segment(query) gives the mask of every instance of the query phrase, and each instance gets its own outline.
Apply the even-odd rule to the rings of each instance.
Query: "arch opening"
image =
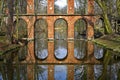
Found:
[[[20,18],[19,19],[14,21],[15,29],[14,34],[14,38],[19,39],[17,40],[26,44],[26,45],[21,47],[18,52],[19,54],[18,53],[19,59],[19,60],[23,60],[27,58],[26,57],[28,53],[27,43],[25,42],[24,42],[23,38],[28,38],[27,25],[26,21],[24,19]]]
[[[79,19],[75,22],[74,27],[74,39],[85,39],[86,37],[87,25],[86,21],[83,19]]]
[[[47,24],[46,20],[42,19],[40,19],[36,21],[35,26],[35,32],[34,30],[35,34],[35,54],[38,59],[46,59],[48,55],[48,43],[47,45],[48,41],[47,43],[48,31]]]
[[[98,38],[104,35],[105,33],[105,26],[104,28],[105,24],[104,26],[104,20],[101,18],[100,18],[96,20],[94,27],[94,37],[97,38]]]
[[[59,19],[55,21],[55,46],[54,44],[55,48],[55,52],[54,50],[55,53],[54,54],[56,58],[61,60],[67,57],[67,40],[66,42],[67,36],[67,32],[68,30],[67,29],[68,25],[67,27],[67,22],[63,19]]]

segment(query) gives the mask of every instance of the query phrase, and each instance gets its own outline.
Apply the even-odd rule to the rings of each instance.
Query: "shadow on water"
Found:
[[[17,60],[13,58],[13,54],[10,55],[6,57],[5,56],[1,62],[0,60],[0,80],[54,80],[52,79],[57,80],[120,80],[120,65],[119,56],[116,55],[116,52],[110,51],[112,50],[104,49],[103,47],[96,44],[92,44],[94,45],[93,58],[94,56],[96,60],[100,61],[100,63],[84,63],[84,62],[88,57],[89,52],[88,51],[89,47],[87,45],[87,41],[75,40],[77,41],[73,41],[74,43],[74,47],[73,52],[74,58],[79,61],[82,61],[82,63],[72,64],[67,63],[59,64],[54,64],[56,63],[50,64],[48,63],[44,64],[35,62],[35,63],[28,64],[27,62],[25,63],[20,63],[21,60],[16,63],[14,63],[14,60]],[[55,40],[54,43],[55,48],[54,49],[54,54],[55,58],[62,60],[62,59],[66,59],[66,55],[68,58],[69,53],[68,48],[68,41],[64,40]],[[46,54],[48,56],[49,52],[44,52],[44,48],[47,51],[47,49],[44,44],[42,48],[39,48],[39,50],[43,51],[43,52],[40,53],[44,55],[35,55],[40,58],[44,58]],[[22,55],[17,55],[19,60],[19,56],[21,56]],[[46,41],[41,42],[43,43],[46,42]]]

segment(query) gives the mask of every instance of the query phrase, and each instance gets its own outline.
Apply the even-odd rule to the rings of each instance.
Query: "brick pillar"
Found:
[[[67,71],[68,75],[67,73],[68,79],[69,80],[74,80],[74,65],[69,65],[67,66],[68,70],[67,68],[68,73]]]
[[[50,63],[48,62],[53,63],[56,61],[54,55],[54,41],[50,41],[52,42],[48,42],[48,55],[47,62]]]
[[[94,36],[94,25],[93,16],[89,16],[88,18],[88,22],[87,33],[87,39],[92,39]],[[87,6],[88,10],[88,15],[93,15],[94,13],[94,0],[88,0],[88,8]]]
[[[31,16],[27,16],[29,17],[26,19],[28,26],[27,25],[28,34],[28,38],[34,38],[34,26],[35,18]],[[31,62],[35,62],[34,48],[34,42],[32,41],[33,42],[29,42],[28,45],[28,52],[26,60],[31,63]]]
[[[86,16],[87,24],[87,30],[86,35],[88,40],[90,40],[94,38],[94,17],[92,16],[88,16],[87,18]]]
[[[87,63],[91,63],[94,62],[92,63],[96,62],[96,60],[94,56],[94,44],[90,41],[88,41],[87,44]]]
[[[54,14],[54,0],[47,0],[48,2],[47,13],[50,14]]]
[[[48,68],[48,80],[54,80],[54,65],[49,65]]]
[[[68,39],[74,39],[74,23],[73,19],[74,21],[73,17],[69,17],[67,21],[68,25]]]
[[[34,0],[27,0],[27,14],[34,14]]]
[[[74,14],[74,0],[68,0],[68,14]]]
[[[67,59],[66,59],[68,63],[74,62],[75,58],[74,60],[75,57],[74,56],[74,42],[72,41],[68,41],[68,54]]]
[[[94,80],[94,65],[88,65],[87,68],[87,80]]]
[[[94,38],[94,22],[92,22],[92,18],[93,17],[89,18],[87,29],[87,34],[86,32],[87,36],[87,39],[90,40]],[[90,20],[91,20],[91,21],[90,22]]]
[[[27,76],[28,80],[34,80],[34,65],[27,65]]]
[[[53,16],[49,16],[47,19],[48,25],[48,38],[50,39],[54,39],[54,20]]]

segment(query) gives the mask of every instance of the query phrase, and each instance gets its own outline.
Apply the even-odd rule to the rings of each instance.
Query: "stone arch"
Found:
[[[80,38],[84,39],[83,38],[85,39],[86,37],[87,25],[87,21],[85,19],[81,18],[77,20],[76,20],[74,24],[74,39],[82,39]]]
[[[65,19],[59,18],[61,19],[57,19],[55,22],[55,26],[54,24],[55,30],[54,28],[55,32],[55,38],[54,36],[55,41],[55,45],[54,43],[55,49],[54,47],[55,51],[54,50],[55,53],[54,54],[57,59],[62,60],[66,58],[67,56],[67,41],[66,41],[68,33],[68,29],[67,31],[68,26],[67,21]]]
[[[46,20],[41,18],[37,20],[36,19],[35,25],[33,26],[35,26],[34,30],[35,42],[35,54],[36,58],[40,59],[43,60],[41,59],[46,59],[48,55],[48,46],[47,42],[48,34],[48,25]]]

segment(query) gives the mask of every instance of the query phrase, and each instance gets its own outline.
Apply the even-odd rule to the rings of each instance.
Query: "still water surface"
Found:
[[[57,40],[55,41],[54,42],[54,53],[55,59],[60,60],[61,62],[61,63],[48,63],[44,64],[35,62],[33,63],[21,63],[20,61],[15,63],[10,62],[9,59],[1,59],[0,64],[0,80],[120,80],[120,56],[118,55],[119,53],[103,48],[103,47],[96,44],[94,44],[94,46],[93,53],[89,55],[90,54],[88,54],[90,50],[89,51],[90,46],[87,45],[87,41],[78,40],[74,41],[74,58],[83,63],[76,63],[72,62],[72,64],[70,63],[62,63],[62,62],[63,59],[64,61],[69,54],[68,47],[68,41],[64,40]],[[48,54],[48,50],[47,46],[49,45],[45,45],[41,46],[42,47],[35,50],[39,50],[34,52],[36,52],[37,60],[39,60],[39,58],[43,59],[43,62],[45,58],[46,59],[49,53]],[[84,61],[88,58],[93,59],[90,57],[95,57],[96,60],[100,62],[98,63],[89,63],[91,62],[84,63]],[[44,40],[43,42],[45,42]]]

